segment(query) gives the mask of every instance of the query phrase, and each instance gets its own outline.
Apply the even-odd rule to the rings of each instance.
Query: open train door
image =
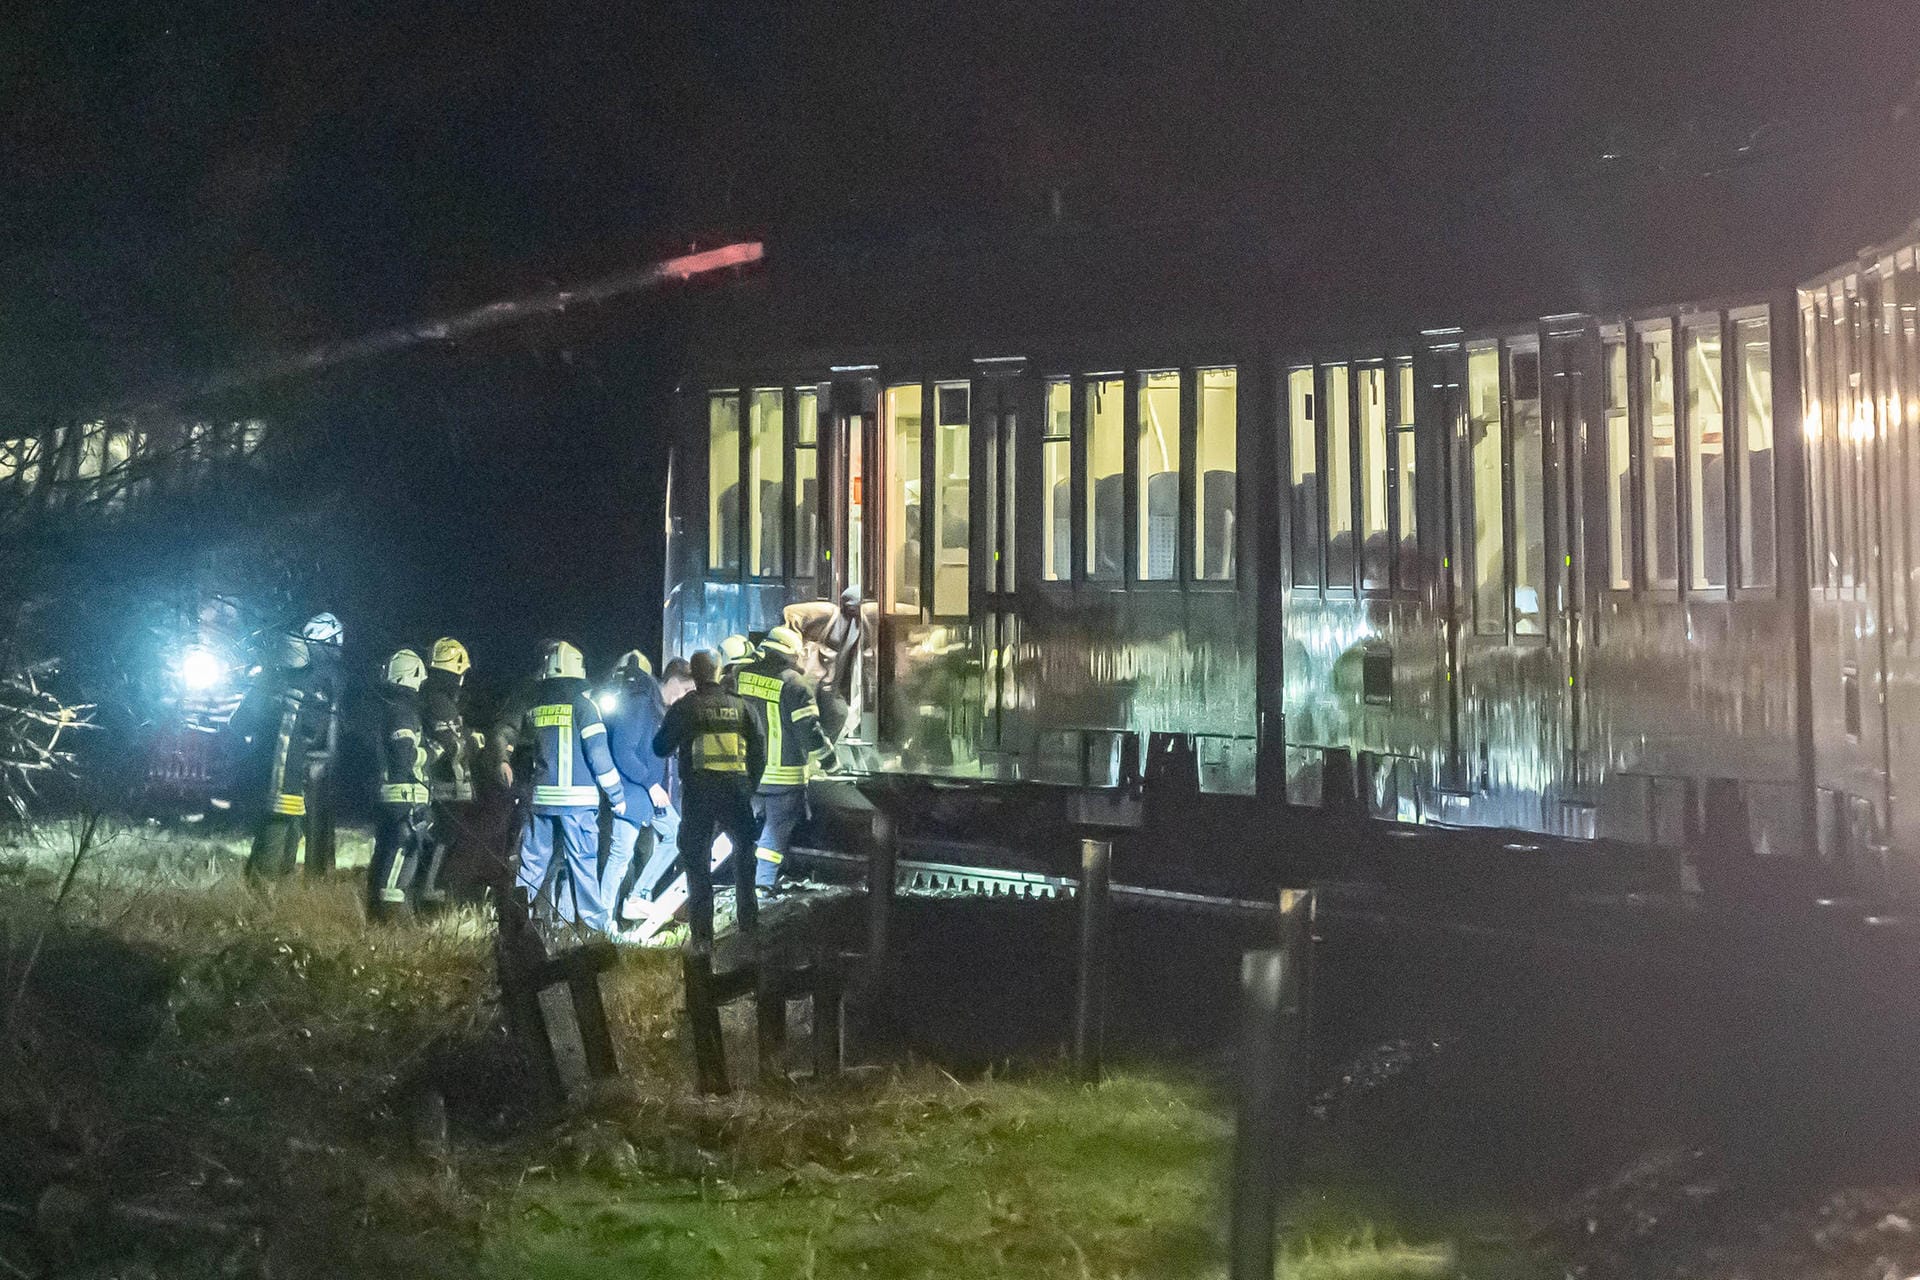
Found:
[[[876,531],[872,516],[870,479],[877,448],[877,383],[870,377],[835,377],[828,395],[826,458],[830,504],[830,532],[824,552],[827,559],[826,583],[835,602],[844,602],[851,594],[859,600],[858,644],[851,658],[845,692],[849,705],[843,740],[856,744],[872,744],[878,741],[878,702],[877,604],[874,598]]]

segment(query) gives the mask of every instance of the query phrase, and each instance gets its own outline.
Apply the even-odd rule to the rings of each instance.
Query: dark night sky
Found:
[[[743,229],[797,238],[828,228],[880,234],[925,223],[999,225],[1037,216],[1055,185],[1091,218],[1190,216],[1282,186],[1355,181],[1407,192],[1563,161],[1618,139],[1652,145],[1690,120],[1742,126],[1892,100],[1917,71],[1902,4],[1516,2],[1256,4],[875,3],[606,6],[499,4],[132,4],[55,0],[28,7],[6,44],[0,318],[10,347],[26,342],[42,359],[5,362],[0,397],[17,402],[39,376],[149,378],[160,359],[195,365],[361,328]]]
[[[96,403],[177,375],[652,258],[664,250],[753,232],[783,247],[917,235],[993,237],[1043,220],[1053,191],[1085,225],[1185,224],[1338,190],[1345,216],[1375,216],[1515,173],[1582,165],[1606,149],[1655,154],[1679,137],[1740,137],[1773,120],[1799,125],[1880,110],[1909,92],[1920,66],[1910,4],[1755,0],[1601,4],[1561,0],[1087,4],[1040,0],[670,3],[637,6],[444,3],[187,4],[44,0],[9,19],[0,68],[0,410]],[[565,540],[548,524],[530,552],[473,545],[509,525],[472,519],[475,505],[516,506],[595,456],[587,447],[519,469],[511,459],[438,454],[422,501],[462,511],[451,539],[516,582]],[[671,336],[655,335],[649,358],[672,361]],[[616,535],[645,538],[635,516]]]

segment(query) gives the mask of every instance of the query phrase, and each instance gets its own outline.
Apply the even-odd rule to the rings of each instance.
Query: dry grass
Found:
[[[259,1225],[221,1243],[136,1250],[160,1274],[610,1276],[776,1276],[1164,1278],[1221,1276],[1219,1197],[1229,1132],[1223,1113],[1198,1085],[1135,1074],[1089,1089],[1054,1079],[958,1081],[928,1064],[854,1075],[830,1086],[778,1085],[708,1100],[692,1092],[674,955],[636,951],[610,974],[605,991],[626,1074],[553,1125],[515,1125],[485,1039],[494,1020],[487,924],[475,914],[397,930],[365,927],[352,877],[255,894],[240,880],[234,843],[123,832],[78,881],[66,915],[161,960],[177,975],[169,1020],[154,1041],[135,1053],[86,1050],[53,1030],[9,1043],[11,1082],[0,1125],[31,1133],[38,1163],[1,1182],[5,1196],[27,1198],[54,1175],[110,1199],[174,1192],[211,1211],[255,1216]],[[1409,1249],[1376,1226],[1379,1210],[1321,1196],[1304,1201],[1284,1256],[1288,1276],[1377,1277],[1447,1274],[1447,1253]],[[429,1068],[471,1085],[449,1154],[420,1155],[408,1140],[403,1082]],[[0,927],[35,928],[62,852],[59,837],[0,851]],[[41,1247],[0,1233],[0,1259]]]

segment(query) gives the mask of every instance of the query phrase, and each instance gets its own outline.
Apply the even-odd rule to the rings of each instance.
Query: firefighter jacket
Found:
[[[603,790],[617,815],[625,812],[624,789],[608,748],[606,727],[584,678],[556,677],[540,681],[516,733],[517,746],[530,753],[534,779],[532,802],[536,814],[597,807]]]
[[[467,729],[461,705],[461,681],[454,673],[435,668],[429,671],[419,697],[428,754],[428,785],[433,801],[470,801],[474,795],[473,773],[479,749],[477,736]]]
[[[717,684],[700,685],[669,708],[652,745],[654,753],[662,758],[677,754],[680,780],[685,784],[696,776],[718,776],[738,779],[749,791],[755,787],[766,765],[765,738],[745,701]]]
[[[666,759],[654,752],[652,743],[664,720],[666,708],[657,680],[650,674],[636,671],[615,683],[620,701],[611,713],[604,713],[609,745],[614,762],[625,786],[644,793],[656,785],[664,787],[667,781]]]
[[[833,749],[820,725],[817,699],[803,678],[783,657],[768,654],[742,669],[736,677],[736,687],[766,739],[767,767],[761,776],[758,789],[763,792],[804,786],[811,771],[830,755]]]
[[[426,805],[430,799],[427,773],[428,751],[424,738],[420,695],[401,686],[383,685],[380,690],[381,730],[380,754],[381,776],[379,799],[382,804],[410,806]]]
[[[303,816],[307,813],[306,792],[308,755],[323,755],[329,750],[334,723],[333,684],[309,668],[264,672],[235,711],[229,725],[239,759],[237,769],[239,788],[267,812],[284,816]]]

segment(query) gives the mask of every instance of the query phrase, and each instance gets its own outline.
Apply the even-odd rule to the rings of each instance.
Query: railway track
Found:
[[[973,898],[1037,901],[1071,901],[1078,896],[1078,882],[1072,878],[1022,870],[903,857],[896,862],[896,892],[910,896],[942,899]],[[1219,915],[1250,916],[1270,915],[1276,908],[1271,902],[1114,883],[1109,889],[1114,900],[1167,910]],[[835,881],[864,877],[868,863],[866,856],[803,846],[794,852],[814,867],[834,874]]]

